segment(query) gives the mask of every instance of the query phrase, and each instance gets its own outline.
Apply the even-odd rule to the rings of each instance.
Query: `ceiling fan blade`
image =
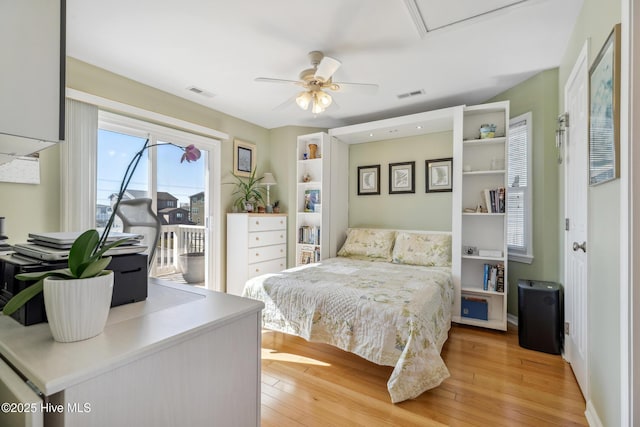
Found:
[[[254,81],[259,82],[275,83],[288,84],[298,84],[298,86],[300,82],[296,80],[277,79],[273,78],[272,78],[259,77],[254,79]]]
[[[376,84],[361,83],[339,82],[332,82],[340,87],[335,92],[355,92],[372,95],[377,93],[379,86]]]
[[[338,60],[330,57],[324,56],[318,65],[315,73],[315,77],[324,81],[328,81],[333,75],[341,65],[341,62]]]
[[[292,96],[285,101],[278,105],[273,108],[272,111],[280,111],[288,108],[292,106],[297,106],[296,103],[296,97],[298,96],[297,94]]]

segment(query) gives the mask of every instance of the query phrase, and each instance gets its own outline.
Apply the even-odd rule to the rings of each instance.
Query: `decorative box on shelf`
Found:
[[[463,295],[461,303],[461,317],[473,318],[483,320],[488,320],[488,304],[487,300],[482,298]]]

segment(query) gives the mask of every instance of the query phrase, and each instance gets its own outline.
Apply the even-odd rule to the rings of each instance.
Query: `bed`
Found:
[[[299,336],[309,341],[326,343],[356,354],[376,364],[395,367],[386,385],[393,403],[418,397],[423,392],[440,384],[450,374],[439,354],[450,330],[453,289],[450,267],[451,255],[451,236],[447,233],[410,232],[368,229],[350,229],[345,243],[337,257],[271,274],[256,277],[246,283],[243,296],[264,301],[263,324],[265,328]]]

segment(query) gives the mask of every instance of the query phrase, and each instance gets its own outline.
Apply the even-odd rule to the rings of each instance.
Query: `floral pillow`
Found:
[[[402,264],[406,264],[436,267],[451,267],[451,253],[452,251],[450,234],[422,234],[403,232],[397,233],[392,255],[392,262]]]
[[[346,241],[342,247],[338,252],[338,256],[349,257],[357,257],[380,258],[386,261],[391,261],[391,255],[396,232],[391,230],[361,229],[349,229]]]

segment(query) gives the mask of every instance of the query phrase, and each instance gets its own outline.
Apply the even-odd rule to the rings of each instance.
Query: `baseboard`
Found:
[[[516,326],[518,325],[518,317],[512,314],[508,313],[507,314],[507,322],[512,324]]]
[[[589,400],[586,405],[586,407],[585,416],[590,427],[604,427],[604,424],[603,424],[598,416],[596,411],[591,401]]]

